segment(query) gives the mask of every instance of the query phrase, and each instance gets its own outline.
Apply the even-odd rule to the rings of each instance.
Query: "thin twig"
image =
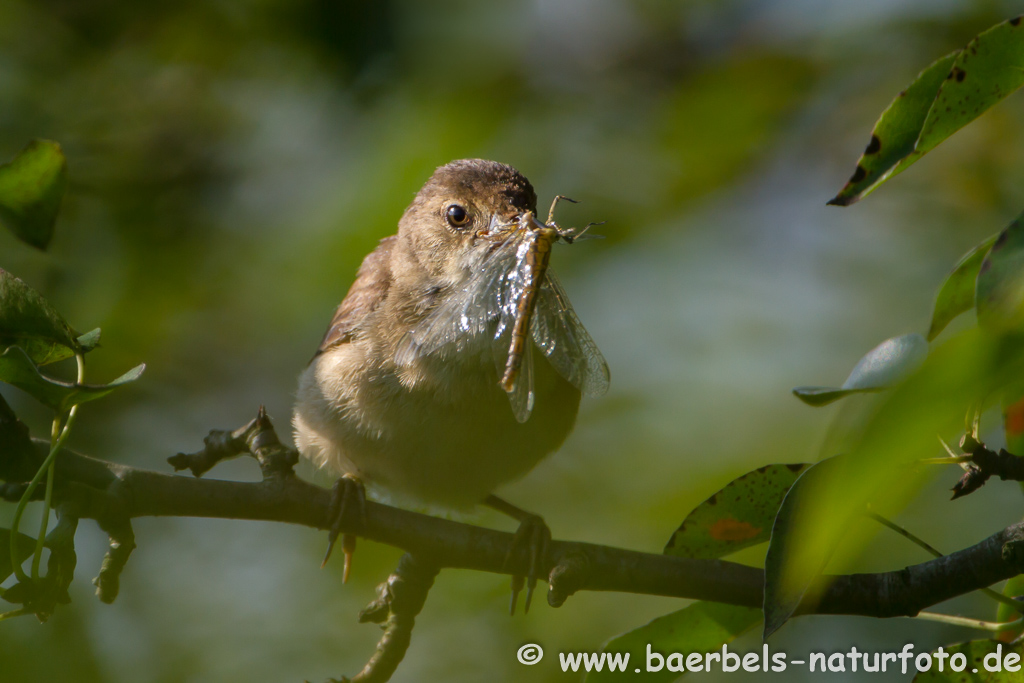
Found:
[[[412,631],[416,617],[422,609],[430,589],[439,570],[435,565],[418,559],[409,554],[404,554],[397,568],[378,588],[378,597],[360,615],[360,622],[384,623],[384,631],[374,654],[360,672],[350,680],[342,677],[342,681],[353,683],[383,683],[388,681],[401,662],[410,644]]]
[[[914,618],[931,621],[994,632],[1000,632],[1014,629],[1024,624],[1024,618],[1008,622],[993,622],[930,612],[921,612]]]

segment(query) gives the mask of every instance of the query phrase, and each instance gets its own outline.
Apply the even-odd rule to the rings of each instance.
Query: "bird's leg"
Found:
[[[366,505],[365,488],[358,478],[350,474],[346,474],[337,480],[332,489],[331,510],[332,525],[329,531],[329,544],[321,566],[325,566],[331,554],[335,543],[343,528],[362,528],[366,515]],[[356,535],[347,532],[342,535],[342,547],[344,554],[343,583],[347,582],[349,576],[353,554],[356,546]]]
[[[510,604],[510,614],[514,614],[518,596],[525,583],[527,590],[524,613],[528,612],[537,580],[537,576],[544,565],[551,536],[550,530],[544,521],[540,516],[527,512],[493,495],[488,495],[483,504],[519,521],[520,523],[505,559],[506,567],[518,549],[525,546],[529,552],[529,563],[527,576],[517,575],[512,576],[512,594]]]

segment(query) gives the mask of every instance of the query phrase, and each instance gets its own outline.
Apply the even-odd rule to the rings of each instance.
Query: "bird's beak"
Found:
[[[536,230],[545,228],[547,226],[537,218],[533,211],[527,211],[519,216],[519,223],[522,228],[536,231]]]
[[[486,226],[475,233],[479,237],[491,239],[505,239],[512,233],[522,225],[523,215],[507,218],[503,217],[498,214],[493,214]]]

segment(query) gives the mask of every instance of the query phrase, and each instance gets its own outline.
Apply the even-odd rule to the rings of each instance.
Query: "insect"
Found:
[[[552,245],[560,240],[570,244],[581,237],[590,225],[578,230],[560,228],[553,220],[554,209],[563,196],[557,196],[552,203],[547,222],[541,223],[530,210],[511,223],[492,225],[483,237],[489,240],[486,248],[473,251],[467,264],[471,274],[465,282],[447,296],[411,335],[411,341],[399,355],[399,363],[408,362],[414,355],[432,353],[448,347],[454,352],[462,352],[475,336],[490,335],[495,363],[501,376],[499,386],[507,392],[516,420],[525,422],[533,410],[533,347],[538,346],[558,373],[587,396],[598,396],[606,392],[609,384],[609,371],[606,361],[572,308],[568,296],[549,267]]]

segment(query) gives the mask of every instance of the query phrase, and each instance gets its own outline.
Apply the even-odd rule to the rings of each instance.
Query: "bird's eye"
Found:
[[[459,228],[463,227],[469,223],[470,219],[469,214],[465,208],[456,204],[448,206],[446,213],[446,217],[449,223],[452,227]]]

